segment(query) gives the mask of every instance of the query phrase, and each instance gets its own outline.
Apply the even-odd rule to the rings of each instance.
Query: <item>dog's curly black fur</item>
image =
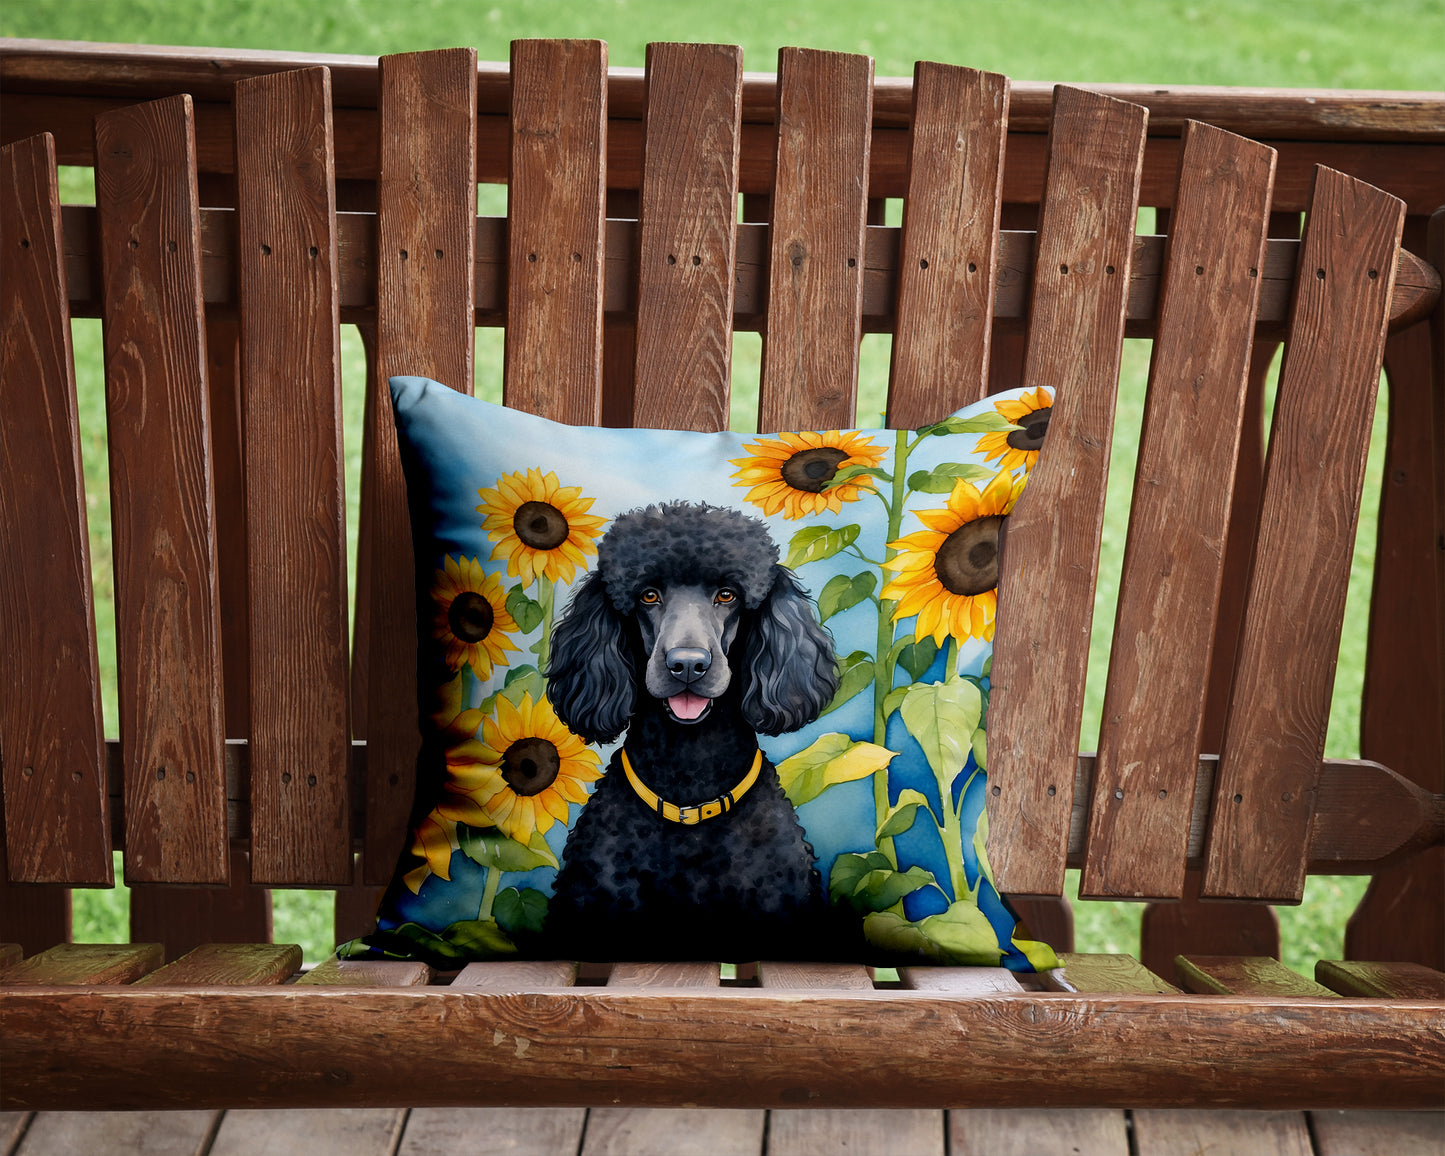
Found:
[[[676,501],[620,515],[599,543],[598,566],[578,587],[553,636],[547,673],[549,698],[562,721],[587,741],[610,741],[626,730],[625,750],[638,777],[662,798],[686,807],[717,798],[739,784],[757,753],[756,735],[792,731],[816,719],[838,688],[833,646],[793,573],[777,562],[777,549],[761,523],[734,510]],[[818,953],[829,917],[814,856],[771,762],[763,758],[758,780],[727,813],[692,826],[666,820],[645,804],[624,777],[619,750],[569,835],[546,922],[551,948],[569,958],[741,959]],[[674,688],[684,688],[674,650],[678,628],[661,617],[664,603],[683,607],[689,597],[712,624],[711,647],[685,651],[705,671],[707,652],[719,659],[704,676],[693,671],[684,689],[708,700],[700,715],[681,718],[668,707]]]

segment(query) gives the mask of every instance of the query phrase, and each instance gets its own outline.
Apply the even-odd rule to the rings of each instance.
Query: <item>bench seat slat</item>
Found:
[[[78,944],[68,943],[52,947],[6,968],[0,975],[0,985],[32,986],[39,985],[88,986],[99,984],[129,984],[164,963],[162,944]]]
[[[426,964],[413,961],[348,961],[332,956],[296,979],[297,985],[357,987],[419,987],[429,985],[433,976],[433,970]]]
[[[851,964],[779,962],[762,961],[758,966],[759,986],[766,989],[809,990],[873,990],[873,982],[866,967]]]
[[[1320,961],[1315,965],[1316,980],[1340,994],[1384,998],[1445,1000],[1445,974],[1417,963],[1400,962]]]
[[[1062,981],[1068,986],[1063,989],[1085,993],[1178,993],[1180,989],[1151,972],[1132,956],[1121,954],[1087,953],[1059,953],[1062,975],[1047,973],[1046,982]]]
[[[302,957],[300,947],[294,944],[242,943],[226,944],[210,943],[196,948],[174,961],[140,978],[135,984],[142,987],[276,984],[284,982],[300,968]]]
[[[1185,990],[1197,993],[1328,996],[1333,994],[1329,989],[1302,976],[1270,957],[1180,955],[1175,962],[1177,972]]]
[[[5,839],[10,877],[16,881],[111,885],[113,881],[108,809],[105,793],[99,670],[73,362],[53,142],[47,133],[0,149],[0,187],[5,207],[0,214],[0,248],[5,254],[5,273],[0,279],[0,411],[0,558],[0,658],[9,672],[25,672],[9,685],[0,719],[0,749],[4,753]]]

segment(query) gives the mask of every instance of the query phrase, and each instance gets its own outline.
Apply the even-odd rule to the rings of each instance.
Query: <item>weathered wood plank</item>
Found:
[[[226,1112],[207,1156],[252,1156],[256,1153],[281,1152],[304,1153],[308,1156],[393,1156],[407,1118],[406,1110],[389,1108],[361,1108],[357,1109],[279,1110],[234,1109]]]
[[[16,142],[0,149],[0,185],[6,209],[0,216],[0,252],[5,253],[5,275],[0,281],[0,443],[0,553],[9,561],[0,568],[0,659],[7,670],[25,673],[13,683],[0,719],[0,749],[4,749],[5,841],[10,879],[24,883],[57,882],[111,885],[113,880],[87,524],[53,140],[47,135]]]
[[[15,1151],[19,1141],[29,1127],[34,1114],[25,1112],[0,1112],[0,1150],[9,1155]]]
[[[721,983],[719,965],[712,963],[656,963],[620,962],[613,965],[607,984],[611,988],[643,988],[654,987],[677,988],[703,988],[716,987]]]
[[[914,67],[908,184],[898,262],[898,325],[892,348],[888,421],[893,428],[918,428],[986,395],[997,263],[1004,151],[1008,124],[1009,80],[1002,75],[920,61]]]
[[[975,967],[906,967],[898,969],[903,988],[910,990],[977,995],[984,995],[995,992],[1016,992],[1024,990],[1013,973],[1003,968]]]
[[[1445,1000],[1445,974],[1420,964],[1405,962],[1320,961],[1316,962],[1315,977],[1323,985],[1341,994],[1384,998]]]
[[[23,956],[23,950],[20,944],[12,943],[2,943],[0,947],[0,969],[20,961]]]
[[[432,977],[432,969],[424,963],[405,961],[358,961],[340,960],[333,956],[303,974],[296,982],[301,985],[355,987],[419,987],[428,985]]]
[[[0,935],[32,954],[71,938],[71,891],[62,885],[12,883],[6,877],[6,871],[0,868]],[[0,856],[4,845],[0,844]]]
[[[1176,959],[1176,971],[1185,990],[1197,993],[1330,996],[1330,990],[1302,976],[1270,957],[1210,956],[1181,956]]]
[[[228,887],[178,886],[170,884],[134,884],[129,887],[130,907],[130,941],[163,943],[167,959],[172,960],[205,943],[268,943],[273,936],[271,891],[251,884],[249,858],[243,847],[231,846],[231,883]]]
[[[1200,897],[1203,872],[1192,864],[1185,875],[1184,894],[1182,900],[1147,904],[1142,916],[1140,959],[1155,974],[1173,976],[1176,959],[1180,954],[1207,953],[1278,958],[1281,950],[1279,920],[1274,908],[1264,904],[1203,901]],[[1202,827],[1199,831],[1201,846],[1203,833]]]
[[[452,988],[474,987],[492,990],[528,991],[538,987],[570,987],[576,982],[579,969],[577,963],[565,961],[498,961],[467,964],[451,982]]]
[[[607,141],[606,46],[602,41],[519,40],[511,48],[511,142],[508,193],[507,308],[504,401],[509,406],[572,424],[596,424],[600,415],[603,302],[605,163]]]
[[[1404,203],[1354,179],[1321,168],[1301,252],[1301,270],[1291,317],[1291,335],[1281,373],[1266,467],[1260,526],[1212,815],[1203,893],[1207,897],[1237,897],[1295,903],[1302,898],[1313,797],[1322,754],[1372,416],[1385,336],[1385,318],[1404,216]]]
[[[1048,181],[1040,217],[1023,385],[1055,391],[1048,437],[1010,519],[1000,587],[990,710],[990,857],[999,889],[1007,894],[1061,894],[1107,472],[1147,113],[1140,107],[1060,85],[1051,129]]]
[[[945,1149],[945,1120],[943,1111],[920,1109],[842,1109],[775,1110],[770,1113],[767,1150],[770,1156],[810,1156],[824,1152],[845,1152],[852,1156],[943,1156]]]
[[[164,963],[161,944],[62,944],[47,949],[0,971],[0,984],[16,986],[129,984]]]
[[[251,654],[251,717],[252,878],[265,884],[350,882],[348,640],[336,278],[336,242],[329,76],[313,69],[242,81],[235,90],[242,365],[244,390]]]
[[[1316,1110],[1309,1113],[1317,1156],[1439,1156],[1445,1148],[1445,1112],[1391,1112],[1344,1110]]]
[[[1088,1109],[981,1109],[952,1110],[948,1114],[950,1153],[954,1156],[1039,1156],[1044,1153],[1067,1153],[1071,1156],[1130,1156],[1126,1117],[1122,1110]]]
[[[82,1153],[142,1153],[146,1156],[204,1156],[223,1114],[218,1111],[172,1111],[100,1112],[62,1111],[36,1113],[15,1156],[77,1156]]]
[[[205,944],[136,981],[137,986],[189,986],[271,984],[281,983],[297,972],[302,964],[302,951],[296,944]]]
[[[415,582],[407,500],[387,379],[394,375],[424,375],[465,393],[472,392],[476,183],[476,50],[460,48],[382,57],[380,64],[381,133],[377,225],[377,329],[374,372],[367,395],[362,506],[368,517],[367,750],[365,882],[385,884],[403,846],[415,787],[418,734],[416,673]]]
[[[1081,993],[1177,993],[1180,989],[1156,975],[1131,956],[1120,954],[1086,953],[1064,953],[1060,955],[1063,975],[1071,990]]]
[[[846,429],[854,424],[864,265],[873,61],[865,56],[784,47],[778,57],[776,183],[772,193],[766,330],[763,345],[759,430]]]
[[[1180,163],[1180,190],[1171,220],[1159,314],[1098,746],[1087,858],[1079,887],[1081,898],[1182,897],[1188,828],[1203,725],[1211,641],[1220,591],[1234,473],[1244,415],[1256,301],[1265,247],[1275,155],[1272,150],[1206,125],[1187,126]]]
[[[222,665],[213,478],[210,463],[207,361],[200,270],[199,206],[190,97],[179,96],[107,114],[96,121],[96,194],[104,272],[104,332],[121,737],[126,771],[126,880],[227,883],[229,858],[226,834]]]
[[[594,1107],[587,1114],[586,1130],[580,1156],[757,1156],[763,1151],[767,1113],[741,1109],[668,1108],[634,1109]]]
[[[1306,1119],[1303,1112],[1215,1111],[1181,1110],[1136,1110],[1132,1114],[1136,1156],[1174,1156],[1188,1152],[1228,1152],[1237,1156],[1313,1156]]]
[[[578,1156],[587,1114],[583,1108],[465,1108],[414,1108],[409,1114],[397,1156],[450,1156],[454,1153],[485,1151],[505,1153],[509,1156]]]
[[[867,968],[860,965],[825,963],[772,962],[763,961],[758,964],[759,987],[783,990],[873,990],[873,982]]]
[[[732,46],[696,44],[650,44],[647,49],[647,111],[638,230],[636,309],[637,315],[633,423],[639,427],[720,430],[728,425],[737,212],[737,182],[743,50]]]

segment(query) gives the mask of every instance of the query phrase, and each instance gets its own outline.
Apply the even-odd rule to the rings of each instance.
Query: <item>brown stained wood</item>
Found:
[[[637,314],[633,422],[638,427],[719,430],[728,426],[736,231],[740,100],[742,84],[742,49],[731,46],[649,44],[647,51],[647,119],[638,232],[636,307]]]
[[[1137,1110],[1132,1113],[1135,1153],[1139,1156],[1177,1156],[1181,1153],[1204,1153],[1227,1152],[1234,1156],[1313,1156],[1305,1115],[1301,1112],[1236,1112],[1193,1110]]]
[[[479,1140],[493,1151],[514,1156],[577,1156],[588,1112],[581,1108],[462,1108],[415,1108],[409,1113],[397,1156],[439,1156],[476,1151]]]
[[[1363,898],[1345,926],[1345,956],[1354,959],[1402,958],[1445,970],[1445,913],[1441,909],[1442,878],[1445,874],[1445,848],[1435,846],[1406,861],[1384,865],[1372,878]]]
[[[251,719],[252,878],[262,883],[345,883],[350,881],[348,654],[335,232],[329,78],[324,71],[302,71],[244,81],[236,89],[237,211],[245,429],[251,648]]]
[[[126,879],[224,883],[228,877],[224,759],[225,730],[214,485],[210,461],[206,337],[201,288],[198,196],[190,97],[184,95],[107,114],[96,121],[96,194],[104,272],[104,332],[121,738],[126,769]]]
[[[903,989],[909,990],[974,995],[984,995],[995,992],[1016,992],[1024,990],[1012,973],[1004,968],[978,967],[905,967],[898,970]]]
[[[472,392],[476,183],[476,50],[461,48],[383,57],[380,63],[381,130],[377,225],[377,325],[374,373],[368,375],[362,485],[367,522],[368,601],[366,708],[368,751],[365,881],[385,884],[403,846],[413,798],[419,742],[416,675],[415,580],[407,502],[388,383],[392,375],[428,376],[464,393]]]
[[[0,937],[32,954],[71,938],[71,891],[61,885],[12,883],[8,880],[6,871],[0,868]],[[3,844],[0,844],[0,862],[3,862]]]
[[[868,969],[860,965],[821,963],[773,962],[761,961],[758,966],[759,987],[784,990],[873,990],[873,982]]]
[[[0,149],[0,244],[6,274],[0,280],[0,479],[0,633],[0,662],[16,674],[0,716],[0,751],[4,751],[5,840],[10,878],[18,882],[112,885],[113,877],[105,785],[99,676],[72,355],[53,142],[42,135]]]
[[[539,987],[571,987],[577,980],[578,964],[566,961],[500,961],[467,964],[451,982],[451,987],[471,987],[495,990],[527,991]]]
[[[333,956],[305,973],[296,982],[301,985],[352,987],[415,987],[429,985],[433,972],[427,964],[409,961],[360,961],[340,960]]]
[[[620,962],[613,965],[606,986],[613,988],[705,988],[716,987],[721,983],[719,965],[711,963],[640,963]]]
[[[778,59],[776,184],[772,192],[766,332],[763,345],[759,430],[847,429],[854,424],[863,281],[873,61],[865,56],[784,47]]]
[[[1123,1110],[1093,1109],[1049,1109],[1045,1108],[997,1109],[982,1108],[949,1111],[949,1153],[953,1156],[1039,1156],[1043,1153],[1067,1153],[1071,1156],[1130,1156],[1127,1122]]]
[[[289,1111],[232,1109],[226,1113],[207,1156],[252,1156],[257,1153],[284,1152],[304,1153],[308,1156],[393,1156],[406,1123],[407,1111],[394,1108],[351,1108],[345,1109]]]
[[[159,884],[135,884],[130,886],[130,939],[134,942],[159,942],[165,945],[166,958],[172,960],[205,943],[262,943],[271,941],[273,932],[271,891],[251,884],[249,860],[244,848],[230,847],[231,883],[224,887]]]
[[[296,944],[205,944],[136,981],[138,986],[176,987],[226,985],[277,984],[283,982],[299,970],[302,962],[301,949]]]
[[[1445,1143],[1445,1112],[1389,1112],[1346,1110],[1316,1110],[1309,1113],[1316,1156],[1439,1156]]]
[[[1402,202],[1341,174],[1321,168],[1302,247],[1300,278],[1292,311],[1291,336],[1281,374],[1267,459],[1260,527],[1215,795],[1203,895],[1299,902],[1303,888],[1312,800],[1322,753],[1372,415],[1385,335],[1385,320],[1404,213]]]
[[[606,87],[607,51],[603,41],[518,40],[511,49],[511,136],[508,196],[507,317],[504,396],[506,405],[570,424],[595,425],[600,417],[607,122]]]
[[[19,943],[2,943],[0,947],[0,968],[4,968],[20,961],[23,956],[23,949]]]
[[[955,409],[985,397],[987,388],[1010,81],[1002,75],[920,61],[914,68],[914,104],[909,157],[909,173],[898,265],[898,325],[892,348],[888,425],[909,430],[930,424]]]
[[[1225,903],[1201,900],[1202,870],[1192,865],[1186,872],[1183,899],[1146,905],[1141,920],[1141,943],[1140,958],[1147,968],[1159,975],[1173,975],[1175,960],[1179,955],[1217,953],[1241,956],[1262,956],[1278,958],[1281,952],[1279,918],[1271,906],[1254,903]]]
[[[37,1113],[14,1156],[75,1156],[79,1154],[134,1153],[146,1156],[205,1156],[223,1114],[218,1111],[147,1111],[113,1112],[59,1111]]]
[[[1123,1101],[1145,1108],[1175,1104],[1299,1109],[1320,1102],[1385,1109],[1432,1106],[1445,1073],[1439,1004],[1417,1001],[1266,999],[1225,996],[1022,994],[976,1000],[926,993],[770,994],[742,988],[678,993],[601,988],[523,995],[447,989],[321,989],[287,986],[206,992],[204,1029],[196,1029],[197,1010],[168,991],[125,988],[87,992],[13,990],[0,1003],[2,1107],[9,1110],[71,1105],[82,1092],[91,1108],[262,1103],[276,1106],[364,1105],[382,1098],[419,1107],[475,1103],[479,1086],[496,1102],[538,1106],[611,1104],[623,1078],[632,1104],[785,1107],[1037,1106],[1038,1079],[1048,1080],[1051,1104],[1064,1108]],[[864,1056],[872,1076],[861,1085],[855,1075]],[[518,1040],[528,1039],[526,1064],[517,1064]]]
[[[587,1112],[585,1138],[580,1150],[581,1156],[756,1156],[763,1151],[767,1113],[738,1109],[661,1108],[643,1109],[596,1107]]]
[[[358,854],[353,865],[353,880],[352,885],[336,889],[333,916],[333,931],[334,941],[339,944],[370,933],[375,927],[375,917],[385,887],[365,885],[363,867],[365,856]]]
[[[814,1156],[818,1153],[839,1152],[859,1156],[945,1156],[945,1120],[943,1111],[918,1109],[843,1109],[777,1110],[770,1113],[767,1150],[770,1156]]]
[[[128,984],[164,963],[161,944],[146,944],[62,944],[45,950],[5,969],[0,974],[0,985],[9,986]]]
[[[1097,755],[1087,857],[1080,885],[1081,898],[1178,898],[1183,894],[1188,824],[1203,726],[1211,641],[1221,585],[1234,470],[1245,412],[1251,336],[1265,250],[1274,150],[1195,122],[1185,130],[1178,196],[1171,220],[1159,312]]]
[[[1029,330],[1022,385],[1055,391],[1049,433],[1026,489],[1011,515],[1001,574],[990,714],[990,858],[1002,893],[1055,894],[1061,893],[1108,462],[1147,113],[1139,107],[1060,85],[1051,130],[1048,182],[1040,216]]]
[[[1416,963],[1335,961],[1321,960],[1316,963],[1315,976],[1320,983],[1341,995],[1399,999],[1415,999],[1445,1001],[1445,974]]]
[[[208,310],[206,320],[207,379],[209,388],[211,456],[215,510],[215,529],[220,618],[220,635],[226,738],[249,738],[249,601],[247,589],[245,484],[242,439],[243,418],[240,391],[239,326],[235,317],[222,317],[219,310]]]
[[[1081,993],[1176,993],[1179,988],[1161,978],[1131,956],[1119,954],[1085,953],[1063,953],[1059,956],[1064,977],[1069,985],[1069,989]]]
[[[1331,995],[1330,990],[1289,969],[1273,957],[1207,956],[1181,956],[1175,959],[1175,969],[1184,990],[1198,993],[1323,996]]]

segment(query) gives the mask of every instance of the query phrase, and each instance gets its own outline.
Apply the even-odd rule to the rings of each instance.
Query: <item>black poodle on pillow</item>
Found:
[[[551,949],[570,958],[747,960],[820,956],[829,920],[815,857],[771,762],[758,750],[757,731],[775,736],[808,725],[824,709],[839,686],[832,642],[791,570],[777,563],[778,552],[763,524],[732,509],[676,501],[619,515],[599,544],[597,567],[578,587],[552,638],[547,693],[561,721],[588,742],[607,742],[628,733],[568,837],[546,922]]]

